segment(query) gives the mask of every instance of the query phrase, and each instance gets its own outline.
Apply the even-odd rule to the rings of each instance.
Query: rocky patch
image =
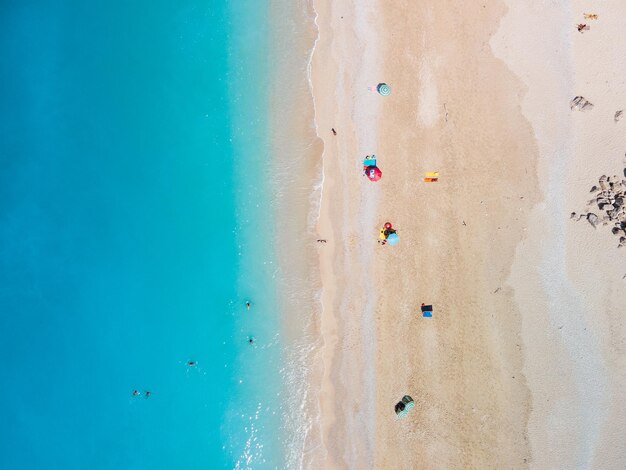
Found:
[[[594,195],[593,199],[589,200],[585,213],[580,213],[572,212],[570,218],[576,221],[580,220],[584,218],[591,226],[595,228],[599,225],[606,226],[611,226],[612,233],[619,238],[618,248],[626,246],[626,180],[621,179],[616,176],[610,176],[602,175],[598,181],[598,185],[593,185],[590,191]]]

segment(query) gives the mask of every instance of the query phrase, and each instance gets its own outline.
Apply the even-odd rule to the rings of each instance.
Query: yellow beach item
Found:
[[[426,176],[423,180],[425,181],[423,182],[429,182],[429,183],[438,181],[439,173],[440,172],[426,172]]]

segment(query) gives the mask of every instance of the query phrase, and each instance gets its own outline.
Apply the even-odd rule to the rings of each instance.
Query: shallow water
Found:
[[[230,2],[186,0],[175,2],[28,2],[6,2],[1,5],[0,148],[0,355],[5,363],[0,398],[6,433],[0,445],[0,465],[4,468],[274,468],[284,466],[287,441],[281,431],[291,415],[285,406],[290,392],[283,384],[294,371],[283,366],[294,350],[310,351],[295,336],[283,338],[281,298],[291,294],[278,286],[276,210],[270,131],[268,126],[270,67],[267,61],[270,35],[268,10],[241,0]],[[188,360],[198,361],[197,367],[186,367]],[[143,395],[132,397],[135,388]]]

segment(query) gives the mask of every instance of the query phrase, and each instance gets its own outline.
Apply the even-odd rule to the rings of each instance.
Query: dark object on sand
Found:
[[[336,130],[333,128],[331,128],[333,135],[336,136],[337,134]]]
[[[433,309],[432,305],[427,305],[423,303],[421,305],[421,309],[423,317],[427,318],[431,318],[432,317]]]
[[[391,93],[391,88],[385,83],[379,83],[376,88],[376,90],[380,95],[385,96],[389,96]]]
[[[396,415],[400,418],[404,418],[408,413],[415,405],[413,400],[410,396],[406,395],[395,405],[395,411]]]
[[[576,96],[575,98],[571,100],[570,104],[570,108],[573,110],[584,111],[591,110],[594,106],[593,104],[583,97],[581,96]]]

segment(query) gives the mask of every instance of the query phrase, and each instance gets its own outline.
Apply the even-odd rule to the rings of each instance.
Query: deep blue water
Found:
[[[266,156],[263,119],[266,104],[261,83],[268,78],[262,55],[266,32],[263,8],[242,0],[104,1],[3,0],[0,4],[0,360],[2,364],[0,383],[0,469],[115,469],[232,468],[242,461],[253,412],[258,409],[250,462],[273,467],[279,460],[278,415],[269,397],[276,396],[279,360],[276,335],[270,338],[279,314],[273,310],[271,233],[259,226],[258,206],[267,198],[262,171],[252,171]],[[153,392],[149,398],[131,396],[134,389]],[[246,298],[254,300],[250,314],[243,307]],[[271,225],[271,211],[263,215],[264,225]],[[199,362],[196,368],[186,367],[188,359]],[[255,345],[246,344],[248,335],[256,337]]]

